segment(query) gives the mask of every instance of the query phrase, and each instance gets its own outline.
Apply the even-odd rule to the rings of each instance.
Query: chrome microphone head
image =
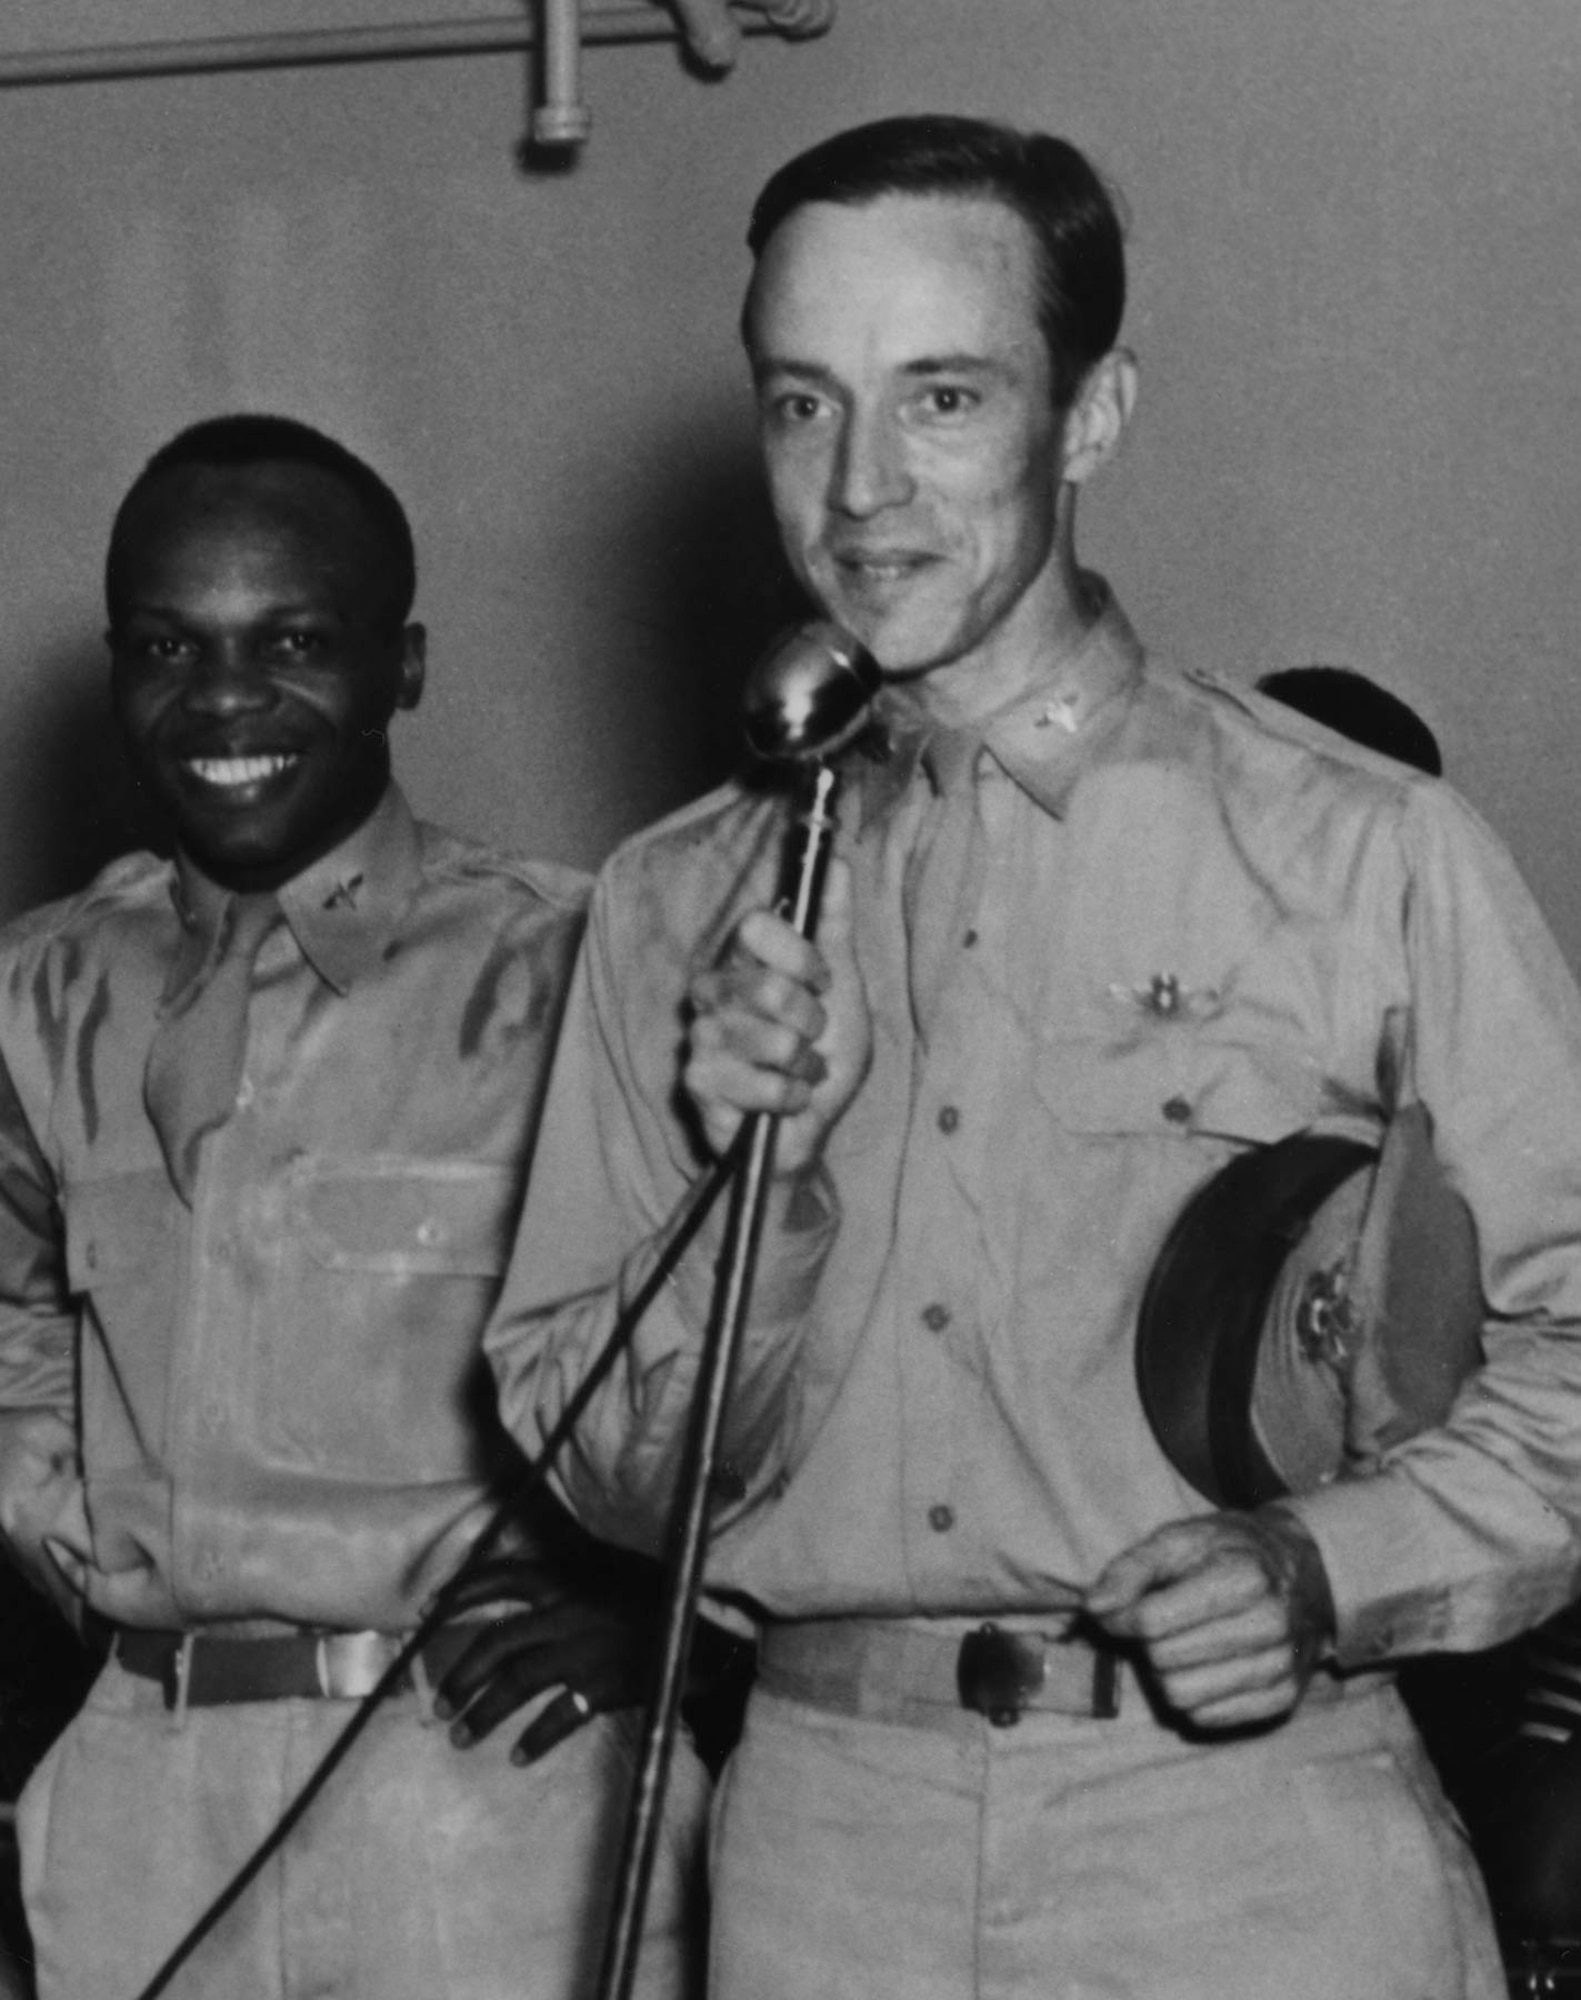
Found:
[[[802,762],[829,756],[847,745],[862,729],[881,679],[875,660],[852,635],[831,621],[818,620],[798,626],[781,635],[751,669],[743,694],[743,732],[752,755],[769,762]]]

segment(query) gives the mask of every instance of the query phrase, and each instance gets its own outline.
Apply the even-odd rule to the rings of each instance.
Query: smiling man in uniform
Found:
[[[1077,561],[1077,503],[1117,450],[1135,401],[1120,220],[1099,174],[1063,139],[940,115],[847,130],[782,167],[758,197],[743,327],[771,496],[789,563],[812,598],[872,651],[886,757],[851,752],[820,942],[801,941],[773,905],[787,818],[771,787],[734,784],[626,845],[601,877],[546,1108],[536,1187],[489,1342],[509,1422],[526,1439],[557,1415],[697,1168],[696,1123],[718,1155],[752,1111],[779,1116],[772,1195],[727,1424],[707,1585],[758,1625],[762,1665],[711,1837],[715,2000],[1333,2000],[1494,2000],[1503,1984],[1477,1876],[1391,1683],[1390,1664],[1417,1651],[1485,1646],[1575,1593],[1581,1544],[1581,1002],[1506,854],[1451,791],[1228,682],[1148,657],[1106,584]],[[1444,1418],[1317,1492],[1211,1513],[1153,1436],[1137,1383],[1136,1325],[1149,1276],[1182,1210],[1232,1161],[1301,1131],[1338,1132],[1374,1147],[1409,1117],[1430,1122],[1445,1170],[1476,1218],[1487,1360]],[[597,1532],[652,1544],[673,1490],[709,1299],[703,1256],[660,1299],[562,1468],[564,1493]]]
[[[410,618],[415,568],[405,513],[382,479],[338,443],[286,419],[233,416],[189,429],[150,460],[118,510],[106,563],[114,708],[135,774],[174,832],[174,861],[137,854],[0,937],[0,1525],[14,1560],[109,1649],[102,1678],[25,1793],[19,1817],[42,2000],[130,2000],[263,1837],[477,1537],[517,1460],[478,1381],[480,1340],[528,1169],[543,1083],[583,912],[583,884],[568,872],[519,862],[416,820],[390,776],[389,727],[422,693],[426,635]],[[593,1976],[628,1752],[617,1709],[635,1698],[645,1584],[542,1506],[509,1532],[284,1850],[177,1977],[176,1994],[572,2000]],[[674,1833],[642,1971],[656,2000],[685,1990],[688,1857],[702,1786],[684,1751]],[[495,1726],[530,1699],[522,1732]]]

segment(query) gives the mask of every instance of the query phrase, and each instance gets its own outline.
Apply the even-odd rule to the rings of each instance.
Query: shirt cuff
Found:
[[[1433,1575],[1434,1513],[1430,1502],[1408,1482],[1384,1473],[1362,1478],[1337,1480],[1320,1491],[1283,1500],[1278,1504],[1307,1529],[1322,1559],[1334,1605],[1336,1662],[1343,1667],[1359,1667],[1438,1648],[1448,1631],[1451,1599],[1446,1584],[1422,1581]]]

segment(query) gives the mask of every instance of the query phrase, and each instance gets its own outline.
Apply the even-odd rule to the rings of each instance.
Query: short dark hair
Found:
[[[1359,743],[1437,778],[1443,774],[1442,756],[1436,737],[1425,721],[1404,701],[1354,668],[1334,665],[1310,665],[1271,672],[1258,679],[1256,689]]]
[[[1037,264],[1038,318],[1050,359],[1054,403],[1067,409],[1087,372],[1115,343],[1123,315],[1126,291],[1124,228],[1115,195],[1082,153],[1065,139],[969,117],[930,114],[894,117],[846,130],[796,156],[769,178],[753,207],[747,239],[755,260],[791,212],[814,201],[859,205],[890,194],[953,195],[995,200],[1021,216],[1033,234]]]
[[[115,574],[132,515],[151,484],[166,472],[185,467],[235,468],[278,462],[312,466],[335,477],[356,497],[387,559],[386,585],[392,623],[404,624],[417,591],[415,549],[408,517],[393,490],[365,461],[333,438],[296,419],[270,414],[236,413],[204,420],[179,432],[149,458],[122,499],[112,524],[105,573],[106,594],[113,606]]]

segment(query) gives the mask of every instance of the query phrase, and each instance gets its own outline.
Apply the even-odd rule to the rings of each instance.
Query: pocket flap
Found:
[[[1168,1032],[1120,1046],[1086,1038],[1050,1040],[1037,1070],[1038,1087],[1051,1115],[1069,1130],[1089,1134],[1139,1134],[1225,1137],[1253,1144],[1269,1144],[1309,1125],[1320,1115],[1324,1098],[1317,1072],[1291,1051],[1268,1045],[1211,1041],[1186,1033]]]
[[[394,1159],[341,1165],[320,1161],[298,1167],[292,1191],[292,1210],[300,1241],[314,1260],[329,1269],[496,1276],[503,1272],[516,1216],[519,1176],[515,1169],[470,1161],[431,1162]]]

